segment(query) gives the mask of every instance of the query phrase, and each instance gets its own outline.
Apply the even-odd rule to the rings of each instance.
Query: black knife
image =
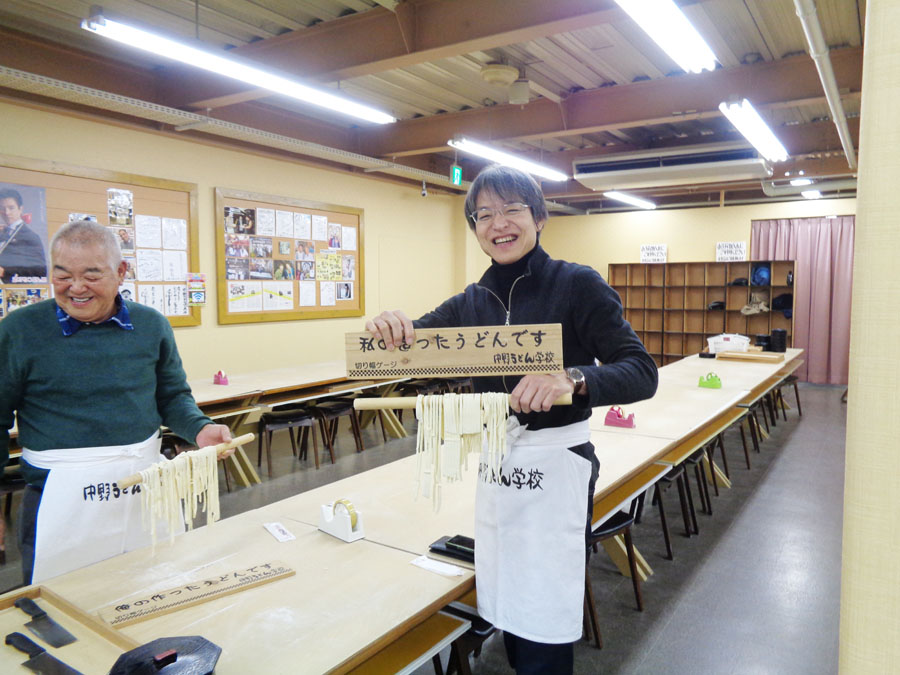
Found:
[[[51,618],[32,599],[22,596],[15,601],[14,605],[31,616],[32,620],[25,624],[29,630],[52,646],[58,648],[76,641],[76,637]]]
[[[7,635],[5,639],[6,643],[27,654],[30,658],[21,665],[40,675],[83,675],[83,674],[46,652],[44,648],[37,644],[21,633],[14,632]]]

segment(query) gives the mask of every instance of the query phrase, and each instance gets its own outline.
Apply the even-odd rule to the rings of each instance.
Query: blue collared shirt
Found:
[[[56,307],[56,314],[64,336],[68,337],[76,333],[85,323],[74,318],[69,315],[57,304]],[[115,314],[105,321],[100,323],[115,322],[122,330],[134,330],[127,307],[119,294],[115,301],[119,309]]]

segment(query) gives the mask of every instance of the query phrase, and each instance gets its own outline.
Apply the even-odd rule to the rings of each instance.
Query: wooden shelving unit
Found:
[[[793,320],[785,317],[782,311],[771,310],[772,300],[780,294],[794,292],[788,282],[788,272],[793,277],[794,261],[745,261],[731,263],[697,262],[654,264],[621,263],[609,265],[608,281],[620,295],[627,320],[660,366],[699,352],[707,346],[707,338],[724,332],[746,334],[752,339],[758,334],[770,334],[773,329],[787,329],[787,347],[792,346]],[[737,279],[751,280],[753,266],[768,263],[770,270],[770,284],[765,286],[730,285]],[[740,310],[750,303],[751,293],[761,293],[771,311],[750,315],[743,315]],[[716,300],[725,303],[725,310],[711,310],[707,307]]]

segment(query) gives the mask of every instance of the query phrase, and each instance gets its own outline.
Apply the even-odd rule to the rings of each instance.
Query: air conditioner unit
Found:
[[[603,191],[621,189],[629,189],[748,180],[758,180],[770,177],[774,174],[769,163],[752,148],[736,147],[732,144],[713,145],[612,155],[574,160],[573,164],[574,178],[583,185],[593,190]]]

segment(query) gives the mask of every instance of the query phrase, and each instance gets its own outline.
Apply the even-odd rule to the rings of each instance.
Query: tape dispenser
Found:
[[[322,505],[320,511],[319,524],[318,529],[346,542],[351,542],[364,538],[363,521],[362,514],[356,510],[352,503],[347,499],[339,499],[331,503]]]

